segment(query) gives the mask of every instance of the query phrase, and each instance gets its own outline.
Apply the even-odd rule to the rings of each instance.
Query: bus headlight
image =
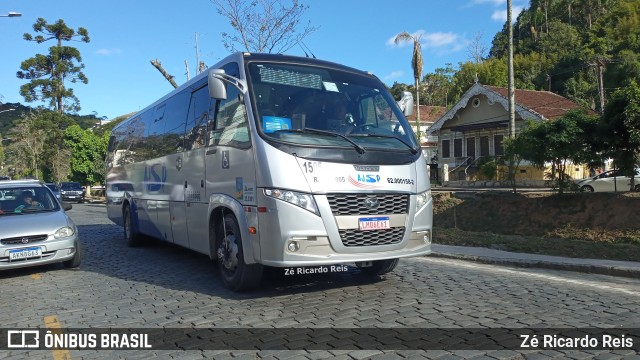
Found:
[[[267,196],[287,202],[302,208],[315,214],[319,216],[319,212],[316,205],[315,201],[312,196],[313,195],[293,191],[276,189],[264,189],[264,194]]]
[[[416,206],[415,208],[416,212],[420,211],[428,202],[431,198],[431,189],[427,191],[422,193],[417,194],[416,199]]]

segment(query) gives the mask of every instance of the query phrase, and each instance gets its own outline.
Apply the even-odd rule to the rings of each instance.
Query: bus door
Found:
[[[250,140],[246,108],[242,97],[238,89],[231,85],[227,85],[227,100],[218,100],[215,113],[208,126],[208,141],[206,155],[206,191],[209,196],[213,194],[222,194],[233,198],[243,205],[250,205],[255,204],[256,180],[256,173],[253,154]],[[238,76],[232,69],[224,69],[229,75]]]
[[[208,254],[209,250],[208,217],[208,199],[205,189],[205,158],[207,125],[209,121],[210,103],[215,107],[215,100],[211,100],[206,84],[192,93],[187,120],[185,135],[185,148],[182,173],[184,177],[183,187],[184,191],[184,205],[186,220],[186,234],[188,238],[188,247],[197,251]]]

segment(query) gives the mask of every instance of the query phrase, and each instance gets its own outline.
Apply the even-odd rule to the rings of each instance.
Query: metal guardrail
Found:
[[[472,157],[466,157],[462,162],[451,170],[448,171],[449,174],[466,164],[471,158]]]

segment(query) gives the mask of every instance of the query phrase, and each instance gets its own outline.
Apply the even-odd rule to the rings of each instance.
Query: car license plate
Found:
[[[31,247],[33,248],[28,248],[12,250],[9,251],[9,255],[10,261],[23,259],[42,256],[42,251],[40,247]]]
[[[374,217],[370,218],[359,218],[359,230],[371,230],[390,229],[390,224],[389,217]]]

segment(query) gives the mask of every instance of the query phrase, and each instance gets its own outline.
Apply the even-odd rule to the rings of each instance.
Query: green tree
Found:
[[[520,148],[522,158],[529,161],[538,168],[544,169],[547,163],[552,163],[552,180],[557,184],[560,194],[570,186],[570,179],[566,171],[567,167],[570,163],[577,164],[582,163],[593,157],[589,143],[589,139],[587,129],[592,128],[597,121],[597,116],[588,115],[585,110],[571,110],[561,117],[552,121],[530,122],[517,136],[525,145]]]
[[[627,87],[615,91],[606,107],[602,117],[602,121],[606,130],[603,134],[604,142],[606,146],[605,154],[612,158],[616,167],[620,168],[626,175],[632,176],[631,190],[635,189],[635,181],[633,177],[635,164],[637,163],[640,152],[640,87],[635,81],[631,81]]]
[[[34,36],[28,33],[23,34],[24,39],[28,41],[34,41],[40,44],[49,40],[56,40],[56,45],[49,48],[49,55],[39,54],[22,62],[21,71],[17,71],[17,78],[31,80],[20,87],[20,93],[24,98],[28,102],[49,100],[50,107],[60,113],[67,111],[76,112],[80,110],[80,104],[72,89],[65,86],[66,82],[76,83],[77,82],[88,83],[88,79],[82,71],[84,67],[80,53],[75,47],[63,46],[63,41],[72,41],[76,38],[87,44],[90,40],[87,29],[81,27],[76,31],[68,27],[62,19],[52,24],[48,24],[45,19],[39,18],[33,26],[34,32],[41,34]]]
[[[10,133],[11,141],[9,147],[11,155],[10,163],[18,170],[16,175],[31,175],[46,181],[53,181],[57,178],[53,174],[54,162],[68,161],[68,157],[61,156],[60,151],[64,148],[63,137],[63,130],[74,122],[68,116],[47,110],[38,110],[24,115],[17,123]]]
[[[434,73],[429,73],[424,76],[422,80],[424,92],[420,94],[427,104],[438,106],[448,106],[451,101],[450,93],[453,86],[453,77],[455,72],[451,64],[447,63],[444,68],[436,68]]]
[[[83,130],[77,124],[66,128],[64,135],[64,142],[67,147],[71,149],[71,157],[70,161],[71,171],[71,179],[82,183],[91,185],[104,182],[104,160],[106,155],[109,136],[109,133],[105,133],[100,137],[90,130]]]
[[[416,113],[417,137],[419,142],[421,142],[420,107],[420,80],[422,76],[423,64],[423,59],[420,41],[420,35],[411,35],[407,32],[402,32],[395,36],[394,41],[396,45],[405,42],[409,41],[413,42],[413,51],[411,63],[414,75],[416,90]]]

